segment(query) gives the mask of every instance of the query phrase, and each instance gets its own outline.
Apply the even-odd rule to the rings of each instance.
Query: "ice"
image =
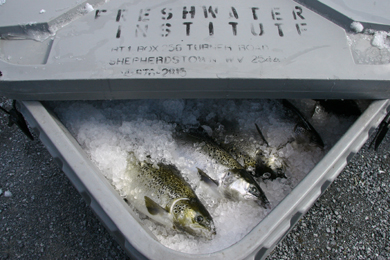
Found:
[[[151,220],[133,208],[130,201],[129,207],[135,211],[145,227],[149,228],[162,244],[172,249],[191,254],[211,253],[226,248],[237,242],[252,230],[270,211],[252,202],[234,202],[222,197],[222,195],[200,181],[197,168],[204,170],[212,178],[217,178],[219,172],[225,171],[226,167],[221,165],[196,149],[183,146],[177,143],[173,137],[178,128],[202,127],[209,136],[221,141],[225,141],[245,147],[247,153],[253,155],[258,148],[279,163],[283,161],[287,164],[286,179],[264,180],[258,179],[260,187],[264,190],[271,204],[271,210],[299,183],[341,136],[353,122],[353,118],[339,118],[320,109],[313,114],[316,102],[310,100],[298,101],[294,103],[317,130],[325,142],[324,150],[312,144],[288,142],[293,136],[295,122],[278,101],[262,100],[177,100],[149,100],[76,102],[48,102],[60,119],[74,136],[91,159],[123,198],[135,190],[130,189],[132,181],[126,171],[127,161],[131,153],[141,161],[148,159],[155,164],[161,162],[175,165],[206,207],[213,218],[217,231],[216,237],[209,242],[169,229]],[[260,138],[255,127],[255,122],[260,127],[271,147],[267,147]]]
[[[45,9],[41,9],[39,13],[42,14],[46,12],[46,10]]]
[[[84,9],[86,10],[84,11],[88,13],[94,11],[94,9],[92,5],[88,3],[86,3]]]
[[[6,0],[0,0],[0,6],[4,4],[5,4]]]
[[[354,22],[351,23],[350,27],[354,32],[359,33],[363,32],[364,28],[364,26],[359,22],[354,21]]]
[[[390,33],[383,31],[377,31],[374,33],[374,37],[371,42],[371,43],[374,47],[378,47],[380,49],[386,48],[390,48],[390,43],[387,39],[390,35]]]
[[[354,34],[348,34],[347,36],[349,45],[350,45],[355,62],[359,64],[390,64],[390,32],[382,31],[378,31],[370,29],[365,29],[364,33]]]
[[[5,191],[4,194],[5,197],[12,197],[12,193],[9,191]]]

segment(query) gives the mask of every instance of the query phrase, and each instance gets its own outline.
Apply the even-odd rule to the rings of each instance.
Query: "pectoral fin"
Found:
[[[152,215],[163,215],[168,213],[167,211],[151,199],[149,197],[145,196],[144,195],[145,203],[145,204],[149,213]]]
[[[217,186],[219,185],[217,181],[208,176],[205,172],[198,168],[197,167],[198,171],[199,175],[200,175],[201,181],[202,181],[208,185],[211,186]]]
[[[201,181],[206,185],[204,185],[207,190],[207,193],[212,196],[218,199],[222,199],[223,197],[219,190],[219,182],[209,177],[205,172],[198,168],[198,172],[201,178]]]

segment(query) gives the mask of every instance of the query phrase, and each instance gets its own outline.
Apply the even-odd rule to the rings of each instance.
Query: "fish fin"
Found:
[[[149,197],[145,196],[144,195],[145,203],[146,207],[148,211],[151,215],[163,215],[167,213],[168,213],[166,209],[163,208],[151,199]]]
[[[255,123],[256,128],[260,136],[267,146],[268,148],[269,146],[269,144],[265,138],[257,124]]]
[[[217,186],[219,185],[217,181],[208,176],[205,172],[198,168],[197,167],[198,171],[198,172],[201,178],[201,181],[205,182],[207,185],[212,186]]]

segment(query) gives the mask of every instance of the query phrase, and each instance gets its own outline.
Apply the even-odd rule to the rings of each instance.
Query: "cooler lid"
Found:
[[[390,8],[390,2],[385,0],[372,2],[345,0],[298,1],[287,0],[207,1],[203,0],[161,1],[101,0],[66,2],[57,0],[38,0],[31,3],[20,0],[0,0],[0,94],[16,99],[42,100],[87,99],[174,98],[390,98],[390,19],[386,13]]]

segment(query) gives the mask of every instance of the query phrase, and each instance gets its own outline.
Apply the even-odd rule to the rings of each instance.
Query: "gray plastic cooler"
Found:
[[[390,66],[389,36],[381,35],[382,46],[372,46],[373,38],[380,37],[370,30],[356,32],[349,28],[353,20],[361,21],[366,28],[389,31],[388,11],[390,7],[389,1],[377,1],[370,3],[351,1],[294,1],[290,0],[262,1],[156,1],[96,0],[77,4],[60,1],[41,0],[30,3],[20,0],[9,0],[0,6],[0,93],[15,99],[34,100],[160,98],[377,98],[389,98]]]
[[[237,243],[223,250],[209,254],[187,254],[169,249],[155,240],[149,230],[138,221],[138,217],[134,214],[97,168],[90,160],[77,142],[59,120],[39,102],[33,101],[23,101],[21,110],[32,128],[38,132],[41,140],[58,163],[71,181],[106,227],[132,259],[250,259],[264,259],[295,224],[310,208],[318,198],[334,180],[352,157],[366,141],[370,132],[379,124],[389,110],[390,100],[374,101],[337,143],[292,191],[248,234]]]
[[[21,110],[31,127],[39,132],[39,137],[95,213],[128,254],[135,259],[263,259],[269,253],[332,182],[350,159],[366,141],[370,132],[379,124],[389,110],[390,100],[374,101],[349,130],[304,179],[242,240],[224,250],[205,255],[192,255],[171,250],[157,242],[86,155],[77,142],[59,120],[37,100],[124,99],[149,98],[321,98],[390,99],[390,36],[389,1],[316,0],[234,1],[169,1],[97,0],[73,2],[54,0],[38,0],[33,2],[18,0],[1,0],[0,5],[0,94],[20,101]]]

